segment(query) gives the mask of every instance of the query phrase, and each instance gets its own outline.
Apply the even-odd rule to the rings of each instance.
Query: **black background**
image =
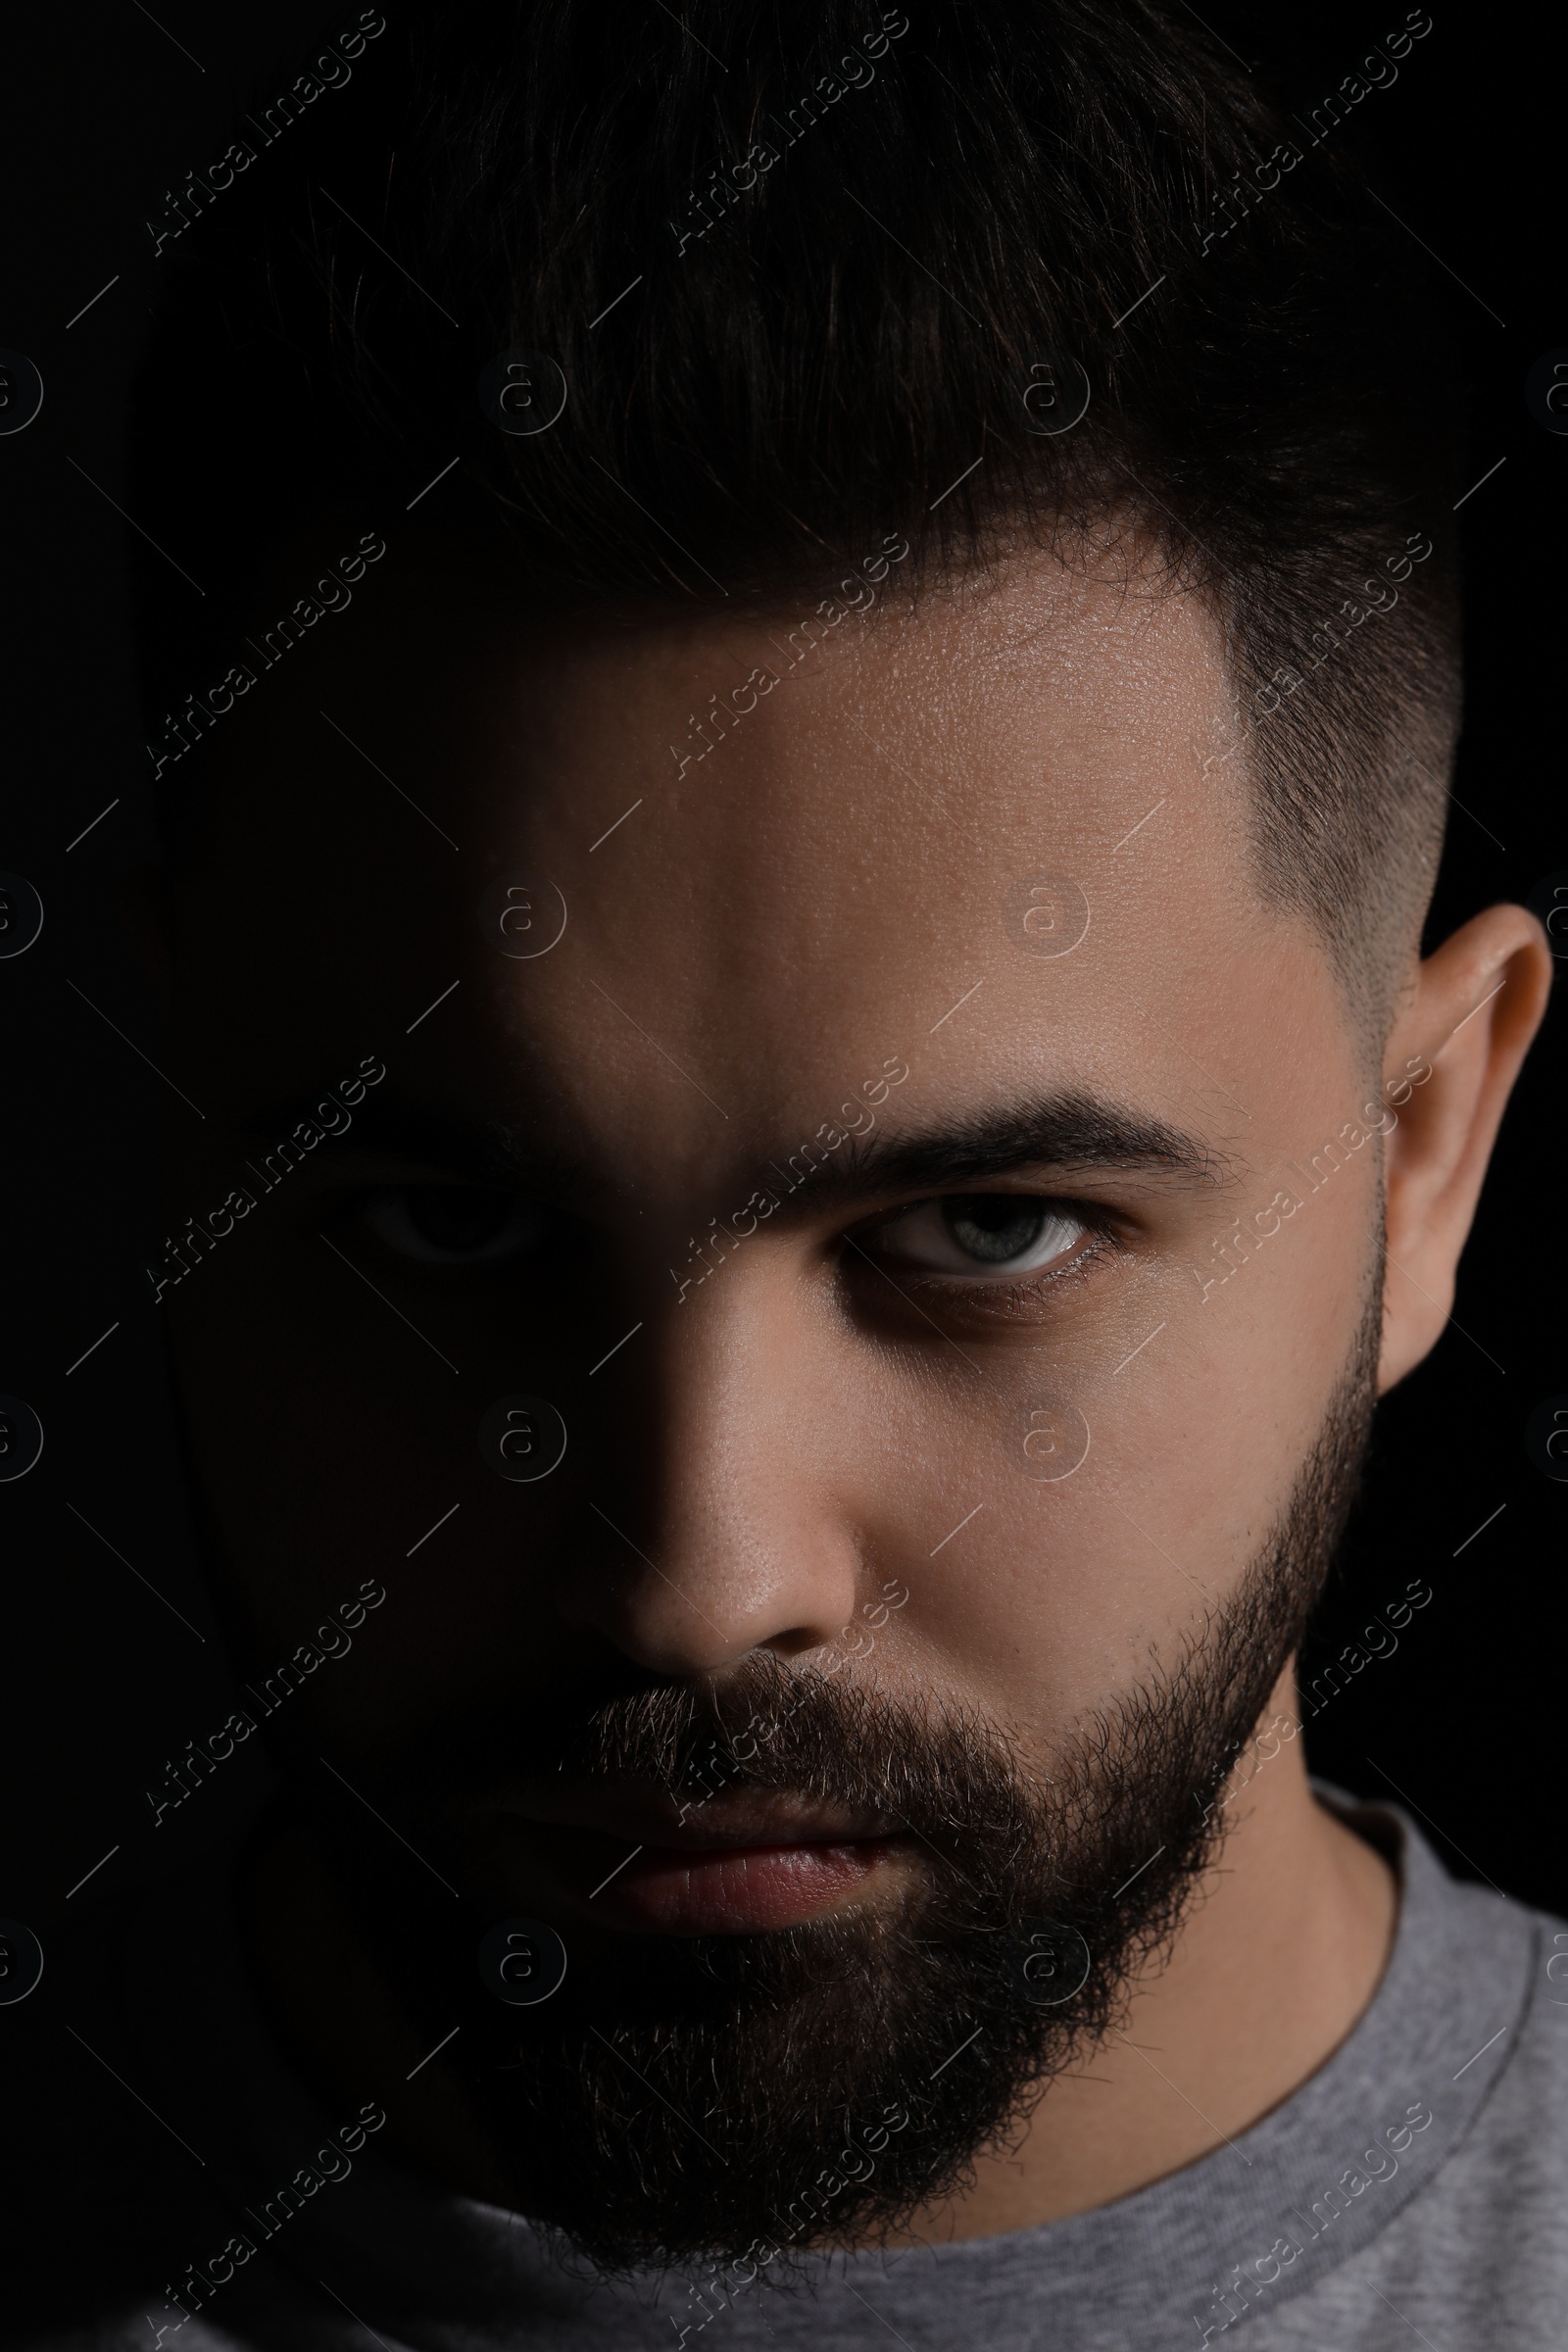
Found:
[[[123,939],[116,897],[123,874],[155,855],[127,649],[121,498],[122,415],[156,271],[144,220],[222,148],[235,101],[297,71],[359,11],[162,0],[157,21],[129,2],[112,9],[39,12],[12,52],[1,149],[10,246],[0,339],[42,369],[45,407],[25,433],[0,438],[6,590],[5,804],[0,865],[30,880],[45,901],[45,929],[29,953],[0,964],[11,1158],[0,1388],[32,1403],[47,1432],[38,1467],[0,1491],[0,1713],[7,1796],[0,1911],[47,1933],[80,1876],[118,1845],[93,1886],[174,1867],[231,1829],[265,1785],[247,1750],[226,1769],[223,1797],[151,1834],[142,1790],[188,1740],[215,1732],[233,1702],[193,1562],[145,1264],[152,1251],[158,1078],[136,1051],[161,1060],[158,1010]],[[1391,1656],[1372,1660],[1325,1709],[1308,1741],[1315,1769],[1357,1791],[1397,1793],[1424,1818],[1455,1869],[1568,1913],[1568,1868],[1556,1817],[1567,1487],[1545,1477],[1524,1446],[1531,1410],[1567,1388],[1558,1004],[1526,1070],[1462,1267],[1454,1325],[1380,1414],[1372,1482],[1308,1662],[1309,1674],[1417,1577],[1433,1590]],[[1543,18],[1433,3],[1433,28],[1338,134],[1364,156],[1376,190],[1435,258],[1470,391],[1468,485],[1496,469],[1462,506],[1468,580],[1468,713],[1433,937],[1498,898],[1526,899],[1568,865],[1560,762],[1568,449],[1525,405],[1526,371],[1568,340],[1560,243],[1562,53],[1542,48]],[[1290,30],[1303,107],[1333,88],[1406,13],[1387,7],[1318,11]],[[1209,7],[1204,21],[1248,60],[1282,37],[1276,12]],[[224,399],[217,353],[210,397]]]

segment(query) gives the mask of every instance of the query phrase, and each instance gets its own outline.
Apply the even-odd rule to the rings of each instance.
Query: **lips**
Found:
[[[892,1865],[909,1860],[910,1844],[896,1817],[846,1808],[794,1792],[742,1787],[684,1809],[665,1789],[626,1784],[591,1786],[559,1782],[505,1799],[497,1809],[546,1868],[571,1909],[613,1928],[679,1936],[763,1933],[803,1922],[853,1898]]]
[[[619,1924],[646,1932],[687,1936],[760,1933],[802,1923],[861,1888],[893,1852],[889,1840],[866,1839],[835,1842],[816,1841],[693,1850],[645,1845],[593,1899],[595,1908]]]

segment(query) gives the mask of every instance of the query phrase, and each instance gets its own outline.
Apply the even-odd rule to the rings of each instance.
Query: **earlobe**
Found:
[[[1549,995],[1553,965],[1542,925],[1523,907],[1499,905],[1474,917],[1422,963],[1391,1032],[1385,1057],[1383,1096],[1401,1104],[1388,1136],[1385,1164],[1386,1279],[1379,1391],[1385,1393],[1427,1355],[1450,1317],[1457,1266],[1504,1108]]]
[[[161,1001],[167,1006],[172,993],[172,906],[167,868],[161,865],[146,865],[127,872],[118,884],[117,896],[121,916],[140,967]]]

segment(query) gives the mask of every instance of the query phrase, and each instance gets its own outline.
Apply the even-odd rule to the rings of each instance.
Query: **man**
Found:
[[[93,2215],[89,2285],[30,2295],[24,2338],[213,2346],[750,2343],[1089,2345],[1554,2342],[1565,2052],[1550,1924],[1447,1881],[1408,1822],[1308,1784],[1292,1664],[1352,1498],[1375,1403],[1439,1339],[1490,1149],[1550,978],[1535,919],[1494,906],[1420,959],[1458,713],[1448,451],[1401,277],[1331,146],[1292,127],[1197,26],[1129,1],[956,14],[732,8],[618,24],[563,0],[343,36],[360,86],[247,150],[189,236],[135,430],[141,491],[209,585],[198,625],[152,562],[139,586],[153,775],[170,830],[172,889],[143,928],[170,980],[172,1070],[205,1114],[170,1118],[167,1235],[148,1276],[170,1342],[216,1592],[239,1663],[234,1713],[145,1792],[153,1843],[253,1736],[281,1765],[283,1796],[234,1869],[112,1922],[47,1993],[82,2029],[45,2181]]]

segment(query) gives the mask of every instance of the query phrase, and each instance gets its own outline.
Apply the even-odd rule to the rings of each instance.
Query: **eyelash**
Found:
[[[1085,1241],[1070,1260],[1031,1275],[993,1283],[953,1281],[936,1274],[914,1276],[908,1287],[939,1290],[948,1299],[971,1304],[988,1313],[1015,1314],[1029,1305],[1042,1303],[1049,1293],[1060,1285],[1084,1281],[1091,1265],[1112,1253],[1119,1253],[1123,1246],[1117,1238],[1102,1230],[1091,1228]]]
[[[1127,1245],[1119,1225],[1108,1212],[1083,1200],[1037,1196],[1043,1206],[1067,1213],[1086,1229],[1084,1240],[1067,1261],[1026,1276],[985,1281],[946,1276],[938,1271],[901,1270],[872,1257],[871,1261],[908,1297],[941,1304],[951,1311],[966,1311],[1005,1319],[1043,1305],[1049,1295],[1061,1285],[1078,1285],[1090,1279],[1090,1270],[1102,1260],[1127,1255]],[[924,1205],[913,1201],[906,1208]]]

